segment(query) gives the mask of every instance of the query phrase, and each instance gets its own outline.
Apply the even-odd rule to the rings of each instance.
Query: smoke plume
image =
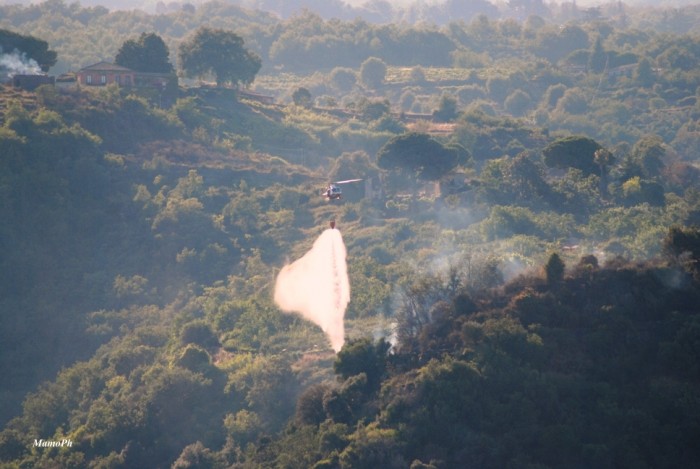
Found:
[[[337,352],[341,349],[344,342],[344,313],[350,298],[350,290],[346,262],[346,250],[339,229],[326,229],[314,243],[312,248],[301,258],[282,268],[276,279],[274,300],[281,310],[288,313],[294,312],[318,325],[327,336],[333,349]]]
[[[34,75],[39,74],[42,72],[40,67],[35,60],[27,57],[25,53],[21,53],[16,49],[11,53],[5,53],[0,46],[0,75],[6,75],[11,77],[17,74],[26,75]]]

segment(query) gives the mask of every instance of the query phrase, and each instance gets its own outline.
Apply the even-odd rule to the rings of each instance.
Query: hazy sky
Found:
[[[149,11],[153,11],[158,1],[163,1],[163,3],[171,3],[172,0],[77,0],[82,6],[89,6],[102,5],[111,10],[140,8]],[[699,4],[700,0],[623,0],[623,3],[634,5],[646,5],[665,6],[670,7],[674,6]],[[426,4],[442,3],[445,0],[387,0],[391,3],[398,6],[404,6],[419,2]],[[20,4],[25,5],[42,3],[44,0],[0,0],[0,5]],[[613,0],[576,0],[577,5],[603,5],[611,2]],[[368,0],[343,0],[348,4],[355,6],[363,5]],[[205,3],[210,0],[186,0],[194,5]],[[545,0],[545,3],[560,3],[564,1],[570,2],[572,0]],[[497,4],[506,0],[492,0],[492,3]],[[67,4],[73,3],[74,0],[66,0]],[[179,0],[182,4],[185,1]]]
[[[700,0],[623,0],[624,4],[636,5],[674,6],[700,4]],[[418,1],[427,5],[445,2],[445,0],[388,0],[390,4],[401,6],[409,5]],[[575,0],[577,5],[605,5],[613,2],[616,0]],[[360,6],[368,0],[343,0],[348,4],[355,6]],[[544,0],[544,4],[551,3],[571,3],[573,0]],[[494,4],[504,3],[508,0],[489,0]]]

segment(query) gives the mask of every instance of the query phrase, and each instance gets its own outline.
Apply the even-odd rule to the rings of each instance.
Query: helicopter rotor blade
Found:
[[[362,181],[362,179],[349,179],[351,180],[346,180],[333,182],[333,184],[343,184],[347,183],[356,182]]]

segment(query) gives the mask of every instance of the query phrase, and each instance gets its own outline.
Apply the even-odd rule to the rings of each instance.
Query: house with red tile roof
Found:
[[[105,86],[114,83],[120,86],[133,86],[135,83],[135,78],[136,72],[128,68],[107,62],[102,61],[83,68],[77,72],[78,83],[82,86]]]
[[[147,87],[164,89],[167,84],[172,78],[172,74],[162,73],[156,73],[140,72],[115,64],[104,61],[102,61],[83,68],[76,73],[79,85],[84,86],[105,86],[114,83],[121,87]]]

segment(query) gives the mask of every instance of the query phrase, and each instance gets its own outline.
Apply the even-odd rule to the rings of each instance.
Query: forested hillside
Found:
[[[0,84],[0,423],[0,467],[431,468],[697,467],[699,456],[700,271],[699,44],[696,6],[675,10],[632,9],[620,4],[586,12],[516,18],[484,16],[440,26],[326,20],[309,11],[287,19],[218,2],[151,15],[48,1],[36,6],[0,6],[0,42],[21,40],[37,48],[12,54],[27,61],[40,52],[51,74],[71,71],[162,39],[179,80],[164,88],[104,86],[41,86],[32,92]],[[345,316],[346,345],[336,354],[321,328],[293,314],[284,314],[273,300],[275,280],[282,267],[305,254],[328,226],[334,219],[346,249],[351,298]],[[205,35],[246,45],[247,75],[181,61]],[[328,181],[353,180],[337,201],[321,196]]]

